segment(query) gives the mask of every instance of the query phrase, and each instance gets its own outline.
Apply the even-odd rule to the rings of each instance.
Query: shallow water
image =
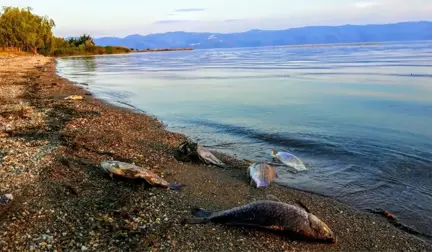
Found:
[[[97,96],[113,103],[125,102],[156,116],[165,122],[170,130],[185,133],[209,148],[248,159],[271,161],[270,148],[292,152],[304,161],[309,170],[298,172],[286,167],[277,167],[280,177],[278,182],[291,187],[330,196],[360,209],[381,208],[389,211],[398,216],[403,223],[425,234],[432,235],[432,124],[432,42],[411,42],[407,43],[388,43],[377,46],[352,46],[305,48],[267,47],[258,48],[220,49],[104,56],[63,58],[58,60],[58,73],[76,82],[88,84],[87,88]]]

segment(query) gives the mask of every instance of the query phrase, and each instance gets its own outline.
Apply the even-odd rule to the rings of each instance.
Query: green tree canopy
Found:
[[[15,47],[36,53],[38,48],[45,48],[52,47],[52,42],[53,36],[52,29],[55,25],[54,21],[45,16],[39,16],[32,13],[32,9],[29,7],[25,8],[9,7],[3,7],[3,10],[0,16],[0,46]]]
[[[11,7],[4,7],[0,12],[0,47],[16,49],[30,52],[56,56],[63,55],[92,54],[115,53],[120,53],[129,52],[129,49],[121,47],[115,47],[105,48],[96,46],[94,40],[90,35],[84,34],[77,38],[71,38],[67,40],[54,36],[52,30],[55,26],[54,21],[46,16],[40,16],[33,13],[30,7],[25,8]]]

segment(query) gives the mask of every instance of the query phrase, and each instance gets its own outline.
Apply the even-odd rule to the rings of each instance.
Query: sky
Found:
[[[49,0],[0,0],[0,6],[32,7],[35,14],[48,16],[54,20],[56,24],[54,31],[55,35],[64,37],[80,35],[84,33],[90,33],[93,37],[112,36],[122,37],[132,34],[145,34],[173,31],[221,32],[223,33],[240,32],[255,29],[275,30],[314,25],[374,24],[399,22],[404,21],[432,21],[432,0],[159,0],[155,1],[133,0],[75,0],[71,1]]]

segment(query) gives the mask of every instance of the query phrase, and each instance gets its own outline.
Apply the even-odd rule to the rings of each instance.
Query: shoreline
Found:
[[[274,183],[264,190],[249,186],[245,173],[246,163],[227,156],[218,156],[234,168],[222,169],[217,167],[184,163],[174,160],[173,152],[180,142],[186,139],[185,135],[168,131],[158,119],[141,111],[116,106],[95,98],[83,88],[57,75],[55,58],[38,56],[0,58],[0,123],[4,125],[0,130],[0,194],[12,193],[15,199],[10,209],[0,210],[0,251],[21,251],[53,249],[87,249],[91,251],[153,250],[168,251],[289,251],[427,251],[432,249],[432,245],[395,227],[383,217],[359,211],[330,198],[281,186]],[[182,217],[189,216],[190,208],[196,206],[212,210],[227,209],[265,198],[265,194],[272,194],[288,204],[300,199],[314,214],[326,221],[338,237],[338,244],[323,244],[296,240],[259,230],[210,224],[200,225],[184,225],[180,223]],[[97,167],[101,161],[112,158],[120,161],[131,162],[154,170],[171,183],[181,183],[186,185],[181,191],[175,192],[160,188],[145,188],[142,183],[133,183],[111,179]],[[67,95],[82,95],[85,99],[75,101],[63,100]]]

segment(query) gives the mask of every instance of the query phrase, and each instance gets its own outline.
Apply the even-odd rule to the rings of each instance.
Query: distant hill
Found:
[[[95,39],[96,44],[102,46],[113,45],[139,49],[156,48],[182,48],[186,47],[199,48],[219,48],[242,47],[272,46],[285,45],[314,44],[341,43],[381,42],[396,41],[428,40],[432,40],[432,22],[426,21],[421,21],[417,22],[405,22],[390,24],[329,26],[314,26],[297,28],[293,28],[285,30],[253,30],[237,33],[218,33],[174,32],[170,32],[157,34],[141,35],[135,34],[123,38],[111,37],[104,37]]]

